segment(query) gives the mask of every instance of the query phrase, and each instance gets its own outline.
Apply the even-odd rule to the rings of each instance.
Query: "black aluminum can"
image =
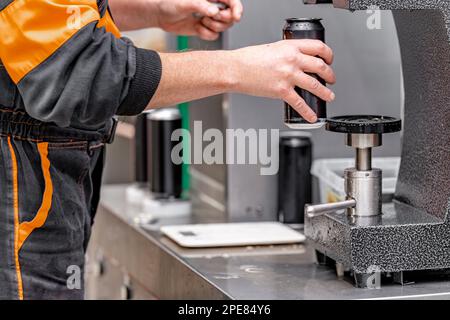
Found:
[[[326,102],[309,92],[300,88],[296,87],[295,90],[300,95],[316,114],[318,119],[318,123],[312,124],[302,118],[289,104],[285,103],[285,124],[292,129],[314,129],[323,127],[325,125],[327,116],[327,107]],[[283,31],[283,39],[315,39],[325,42],[325,29],[321,22],[322,19],[316,18],[293,18],[287,19]],[[324,80],[314,74],[309,74],[320,81],[324,85],[326,84]]]
[[[279,147],[280,159],[280,163],[278,179],[278,211],[280,221],[289,224],[304,224],[304,206],[312,202],[312,178],[311,174],[312,160],[312,143],[308,135],[302,132],[296,131],[289,131],[281,134]]]
[[[182,122],[181,115],[178,109],[174,108],[155,110],[147,115],[147,140],[148,146],[147,150],[148,154],[150,190],[156,198],[163,199],[174,199],[181,198],[182,192],[182,164],[175,164],[172,160],[172,151],[179,142],[177,141],[172,141],[172,135],[174,131],[182,128]]]
[[[143,113],[137,116],[135,127],[135,178],[136,182],[140,184],[144,184],[148,183],[148,172],[147,149],[148,145],[147,140],[147,113]]]

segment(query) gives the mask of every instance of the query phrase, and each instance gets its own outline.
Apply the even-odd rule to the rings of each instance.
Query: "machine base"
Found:
[[[338,278],[344,278],[353,283],[357,288],[372,289],[380,289],[382,286],[396,284],[403,286],[433,281],[450,281],[450,268],[446,269],[433,270],[413,271],[387,272],[381,272],[375,269],[370,273],[357,273],[353,270],[345,269],[344,266],[323,254],[319,251],[316,251],[316,262],[320,265],[335,269]]]
[[[344,213],[335,213],[313,218],[307,218],[305,222],[305,234],[318,253],[317,258],[319,263],[337,267],[338,275],[350,274],[354,279],[357,287],[377,286],[387,280],[395,283],[406,284],[418,275],[423,278],[431,275],[437,277],[448,276],[450,272],[450,221],[443,221],[436,217],[401,203],[392,203],[383,206],[383,215],[373,218],[356,218],[348,216]]]

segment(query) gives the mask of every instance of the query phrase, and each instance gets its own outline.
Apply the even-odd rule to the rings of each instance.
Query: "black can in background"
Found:
[[[145,185],[149,181],[148,174],[148,164],[147,157],[148,153],[147,132],[147,113],[144,113],[137,116],[135,127],[135,181],[141,185]]]
[[[312,142],[308,136],[301,132],[290,132],[281,133],[279,146],[280,158],[279,176],[278,187],[278,209],[280,221],[289,224],[304,224],[304,210],[305,204],[310,204],[312,200],[312,178],[311,174],[312,158]]]
[[[181,142],[171,140],[174,131],[182,128],[182,122],[181,115],[178,109],[174,108],[167,108],[151,112],[147,116],[147,133],[149,173],[151,191],[156,198],[163,199],[181,198],[182,190],[182,164],[175,164],[171,157],[173,148]]]
[[[302,118],[289,104],[285,103],[285,124],[292,129],[315,129],[323,127],[325,125],[327,116],[327,107],[326,102],[306,90],[296,87],[295,90],[300,95],[316,114],[318,119],[317,123],[312,124]],[[325,42],[325,29],[321,22],[321,19],[315,18],[293,18],[287,19],[283,31],[283,39],[287,40],[294,39],[313,39]],[[309,74],[313,77],[319,80],[324,85],[326,84],[324,80],[314,74]]]

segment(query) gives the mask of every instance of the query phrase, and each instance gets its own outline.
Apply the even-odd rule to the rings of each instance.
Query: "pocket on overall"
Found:
[[[71,245],[83,239],[83,230],[88,211],[86,207],[86,196],[82,183],[89,170],[89,157],[86,150],[86,143],[79,142],[75,143],[36,143],[22,142],[22,148],[18,148],[18,160],[20,169],[19,180],[19,189],[22,188],[21,194],[28,195],[19,201],[22,207],[20,216],[22,225],[26,227],[29,235],[33,234],[33,241],[49,245],[48,252],[69,251],[74,249]],[[39,234],[39,229],[45,230],[44,234]],[[66,239],[77,240],[72,243]],[[58,239],[61,234],[65,236]]]
[[[73,295],[81,295],[81,292],[69,292],[67,288],[67,270],[74,266],[83,271],[85,254],[84,245],[88,225],[90,228],[90,215],[86,203],[89,192],[84,189],[82,183],[90,168],[90,158],[87,152],[86,143],[38,143],[8,138],[17,166],[16,172],[17,210],[19,215],[17,256],[18,274],[23,280],[23,295],[26,299],[39,296],[43,289],[49,297],[64,296],[68,292]]]

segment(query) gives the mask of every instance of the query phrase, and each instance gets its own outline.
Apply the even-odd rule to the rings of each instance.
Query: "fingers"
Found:
[[[195,30],[197,34],[201,39],[209,41],[214,41],[218,39],[220,35],[219,34],[219,33],[213,31],[208,28],[201,23],[197,23],[195,26]]]
[[[218,39],[220,33],[225,31],[234,25],[232,24],[241,19],[243,11],[243,7],[240,0],[216,0],[228,5],[229,9],[221,10],[211,2],[206,0],[192,0],[186,2],[187,8],[185,8],[203,17],[195,27],[197,34],[201,39],[211,41]]]
[[[209,17],[213,17],[219,14],[220,10],[217,6],[206,0],[193,0],[185,2],[186,6],[186,9],[192,12],[193,13],[197,13],[204,16]]]
[[[238,22],[242,19],[243,13],[244,8],[243,7],[241,0],[220,0],[220,2],[227,4],[230,9],[228,10],[223,10],[219,15],[220,20],[222,20],[221,15],[225,16],[224,17],[223,19],[227,18],[231,18],[232,20],[231,21],[227,20],[224,20],[224,22],[229,22],[233,21],[234,22]]]
[[[243,6],[240,0],[218,0],[215,2],[221,2],[228,5],[229,9],[221,10],[215,5],[211,2],[206,0],[192,0],[186,2],[187,9],[193,12],[193,13],[197,13],[206,17],[210,17],[222,22],[227,23],[232,23],[240,21],[242,17],[243,13]]]
[[[318,97],[327,102],[332,102],[335,98],[335,94],[328,88],[322,84],[315,78],[307,74],[303,73],[299,73],[296,78],[295,82],[297,86],[310,92],[314,95]]]
[[[219,33],[223,32],[233,26],[233,23],[227,23],[221,22],[211,18],[207,17],[206,17],[201,20],[201,23],[206,27],[215,33]]]
[[[332,49],[324,43],[322,41],[318,40],[302,39],[304,40],[287,40],[296,44],[297,48],[303,53],[310,56],[318,56],[322,58],[328,65],[332,64],[334,57]]]
[[[288,93],[284,98],[285,101],[291,106],[307,121],[311,123],[315,123],[318,120],[316,115],[313,111],[306,103],[297,93],[294,89],[293,89],[288,92]]]
[[[231,9],[227,9],[225,10],[221,10],[218,15],[215,16],[214,19],[215,20],[227,23],[232,23],[236,22],[233,16],[232,10]]]
[[[322,59],[315,57],[307,55],[303,55],[301,59],[300,65],[301,69],[305,72],[316,74],[318,75],[329,84],[334,84],[336,81],[336,77],[334,72],[332,68],[326,63]]]

